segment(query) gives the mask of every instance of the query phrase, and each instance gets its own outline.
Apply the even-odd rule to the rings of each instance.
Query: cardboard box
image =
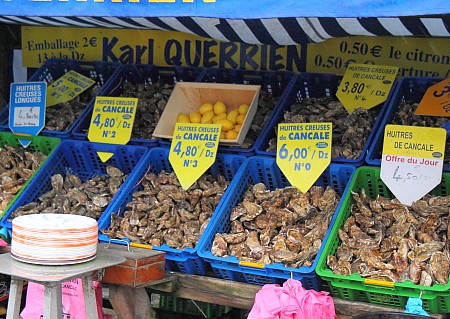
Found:
[[[131,247],[131,251],[128,251],[126,246],[114,244],[105,244],[101,243],[98,248],[105,252],[109,252],[113,254],[117,254],[126,258],[126,261],[122,264],[106,268],[102,281],[111,284],[125,285],[135,287],[142,287],[152,282],[163,279],[165,274],[165,252],[134,247]]]
[[[177,82],[158,123],[153,133],[153,137],[172,139],[172,137],[178,115],[180,112],[188,114],[199,109],[200,105],[208,102],[213,104],[218,101],[222,101],[227,107],[227,112],[238,109],[239,105],[244,104],[249,104],[249,109],[247,113],[238,136],[236,140],[221,139],[219,143],[230,145],[241,145],[244,141],[246,135],[257,110],[260,89],[259,85],[228,84],[216,83],[186,82]]]

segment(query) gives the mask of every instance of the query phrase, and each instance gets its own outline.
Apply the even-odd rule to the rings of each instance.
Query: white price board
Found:
[[[446,130],[442,128],[434,128],[413,126],[391,125],[387,125],[385,129],[383,150],[380,175],[382,180],[400,202],[406,205],[410,205],[415,201],[420,199],[434,188],[441,182],[446,138]]]

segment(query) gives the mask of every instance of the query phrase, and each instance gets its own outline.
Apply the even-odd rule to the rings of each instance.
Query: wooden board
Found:
[[[251,309],[256,293],[262,288],[260,286],[237,282],[210,277],[191,275],[171,272],[166,274],[165,281],[157,284],[148,286],[151,291],[171,293],[173,296],[232,307],[243,309]],[[339,318],[350,318],[356,315],[371,312],[402,312],[402,309],[398,308],[345,300],[337,298],[333,298],[335,306],[336,312]],[[429,314],[433,318],[437,318],[442,319],[446,318],[446,314]]]

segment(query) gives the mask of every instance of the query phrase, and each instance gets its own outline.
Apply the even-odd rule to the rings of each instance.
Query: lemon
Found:
[[[206,103],[202,104],[199,108],[198,112],[202,115],[203,115],[208,112],[213,110],[214,107],[212,103]]]
[[[182,123],[190,123],[190,120],[188,115],[184,113],[179,113],[177,118],[177,122]]]
[[[201,123],[205,124],[209,124],[206,122],[208,122],[212,123],[212,119],[214,116],[214,111],[210,110],[212,111],[209,111],[203,114],[201,119]]]
[[[233,130],[237,132],[239,132],[241,130],[242,124],[237,124],[235,125]]]
[[[229,130],[231,131],[227,131],[226,134],[226,139],[234,140],[237,139],[238,135],[238,132],[237,132],[233,130]]]
[[[222,129],[222,131],[226,132],[233,129],[234,125],[232,122],[226,119],[221,119],[223,120],[218,120],[214,123],[221,125]]]
[[[247,115],[243,114],[239,114],[236,120],[236,123],[239,124],[243,124],[244,120],[245,120],[245,116]]]
[[[220,135],[220,139],[225,139],[226,137],[226,132],[222,131],[221,131]]]
[[[214,116],[212,120],[214,122],[221,119],[227,119],[227,114],[225,113],[221,113],[219,114]]]
[[[238,109],[239,113],[240,114],[244,114],[244,115],[248,112],[249,106],[250,105],[245,104],[241,104]]]
[[[201,121],[202,115],[198,112],[191,112],[189,115],[190,122],[193,123],[200,123]]]
[[[214,105],[214,113],[217,115],[221,113],[226,113],[227,109],[225,104],[223,102],[219,101],[217,101]]]
[[[234,124],[236,124],[237,120],[237,118],[239,114],[237,110],[233,110],[228,113],[226,118],[232,122]]]

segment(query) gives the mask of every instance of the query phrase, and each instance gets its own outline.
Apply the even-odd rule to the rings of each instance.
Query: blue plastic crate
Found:
[[[111,62],[100,62],[102,61],[91,62],[79,61],[67,59],[49,59],[30,77],[29,82],[36,81],[43,81],[50,84],[71,70],[75,71],[95,81],[94,88],[98,91],[97,95],[101,95],[102,90],[106,85],[109,80],[113,78],[115,72],[118,72],[121,66],[119,63]],[[60,138],[65,139],[72,137],[72,133],[80,120],[91,106],[89,105],[94,102],[95,97],[87,103],[85,108],[75,121],[70,125],[69,125],[65,131],[61,131],[44,129],[40,132],[40,135]],[[4,130],[9,131],[9,104],[4,107],[0,113],[0,130]]]
[[[10,216],[17,208],[30,202],[37,201],[40,196],[52,189],[51,182],[51,177],[55,174],[60,174],[64,176],[68,173],[76,175],[84,182],[95,176],[101,176],[106,175],[106,166],[112,166],[117,167],[125,173],[129,175],[133,170],[144,158],[146,153],[148,153],[148,148],[143,146],[117,145],[86,142],[88,141],[64,140],[57,147],[47,159],[22,193],[8,209],[0,222],[0,225],[11,230],[12,228]],[[111,152],[115,154],[108,161],[104,162],[98,157],[97,152]],[[110,205],[126,186],[131,177],[129,176],[111,201]]]
[[[378,127],[377,133],[374,137],[370,147],[366,156],[366,164],[380,166],[381,164],[381,159],[384,137],[384,129],[387,124],[391,124],[395,117],[399,107],[402,102],[419,103],[427,89],[431,86],[442,81],[444,78],[428,77],[404,77],[399,80],[395,90],[392,90],[390,95],[388,97],[387,108],[383,120]],[[444,171],[450,171],[450,164],[444,162]]]
[[[142,188],[139,183],[143,176],[149,173],[159,174],[161,171],[172,172],[173,169],[168,158],[170,149],[162,147],[155,147],[149,151],[145,158],[130,178],[130,182],[127,187],[117,199],[115,199],[103,214],[99,221],[99,229],[107,229],[111,223],[111,215],[124,211],[126,206],[132,199],[132,194]],[[202,259],[197,255],[198,243],[194,248],[176,249],[165,244],[160,246],[153,246],[152,249],[163,251],[166,253],[166,270],[171,270],[191,274],[198,274],[202,275],[206,273],[206,266]],[[230,182],[236,174],[239,168],[247,158],[241,155],[227,154],[222,154],[218,153],[214,164],[208,170],[212,176],[222,175]],[[230,191],[228,187],[213,214],[214,216],[227,196]],[[100,241],[109,242],[110,238],[104,234],[99,235]]]
[[[291,185],[278,167],[275,158],[259,156],[249,158],[242,166],[230,186],[230,190],[219,211],[211,220],[209,226],[200,240],[198,254],[209,264],[216,275],[225,279],[261,285],[272,283],[277,283],[281,280],[292,278],[299,280],[306,289],[320,290],[321,286],[319,277],[315,274],[315,268],[341,205],[341,200],[337,207],[313,264],[309,267],[305,266],[294,268],[287,267],[280,263],[269,264],[261,268],[252,267],[240,264],[239,260],[235,256],[225,257],[219,257],[212,254],[211,250],[213,241],[216,233],[229,233],[231,226],[230,215],[234,207],[241,202],[248,186],[263,182],[268,189],[273,190]],[[354,165],[338,164],[331,164],[317,181],[315,185],[322,186],[330,186],[339,193],[342,198],[355,169]]]
[[[115,76],[104,90],[102,95],[109,96],[121,96],[124,90],[124,86],[131,83],[132,85],[143,84],[147,87],[156,84],[164,84],[173,85],[177,82],[200,82],[205,76],[205,69],[196,67],[168,66],[160,66],[140,64],[128,64],[123,67]],[[87,140],[88,131],[91,120],[93,107],[86,112],[74,128],[73,137],[79,140]],[[133,137],[133,134],[128,144],[136,145],[159,146],[159,138],[147,139],[149,138]],[[139,121],[139,108],[136,113],[135,122]]]
[[[265,114],[261,114],[261,108],[258,108],[255,117],[262,116],[268,119],[261,126],[261,132],[254,132],[254,130],[251,126],[247,135],[251,134],[256,135],[255,141],[251,146],[247,148],[235,146],[229,146],[219,145],[219,152],[224,153],[239,154],[247,156],[251,156],[256,154],[255,146],[257,145],[257,141],[260,137],[265,127],[270,121],[270,119],[278,107],[284,93],[291,84],[295,76],[294,72],[280,71],[264,71],[245,70],[218,68],[212,68],[207,70],[205,77],[203,82],[235,84],[261,85],[261,91],[264,91],[275,99],[272,112]],[[170,145],[171,141],[166,139],[161,139],[160,144],[166,146]],[[259,99],[262,100],[262,94],[260,93]]]
[[[271,121],[265,126],[264,130],[261,134],[261,138],[257,140],[256,151],[257,155],[271,156],[275,157],[277,152],[268,152],[266,151],[272,138],[276,138],[276,131],[279,123],[283,122],[284,115],[285,111],[289,110],[292,104],[301,102],[307,98],[334,97],[342,79],[342,76],[330,74],[308,73],[301,73],[294,80],[293,84],[286,93],[276,112],[272,117]],[[374,129],[372,129],[365,143],[365,145],[360,155],[357,159],[352,160],[341,157],[332,158],[332,163],[336,163],[349,164],[357,166],[364,164],[365,155],[376,133],[376,128],[378,128],[382,120],[387,104],[383,103],[374,125]]]

